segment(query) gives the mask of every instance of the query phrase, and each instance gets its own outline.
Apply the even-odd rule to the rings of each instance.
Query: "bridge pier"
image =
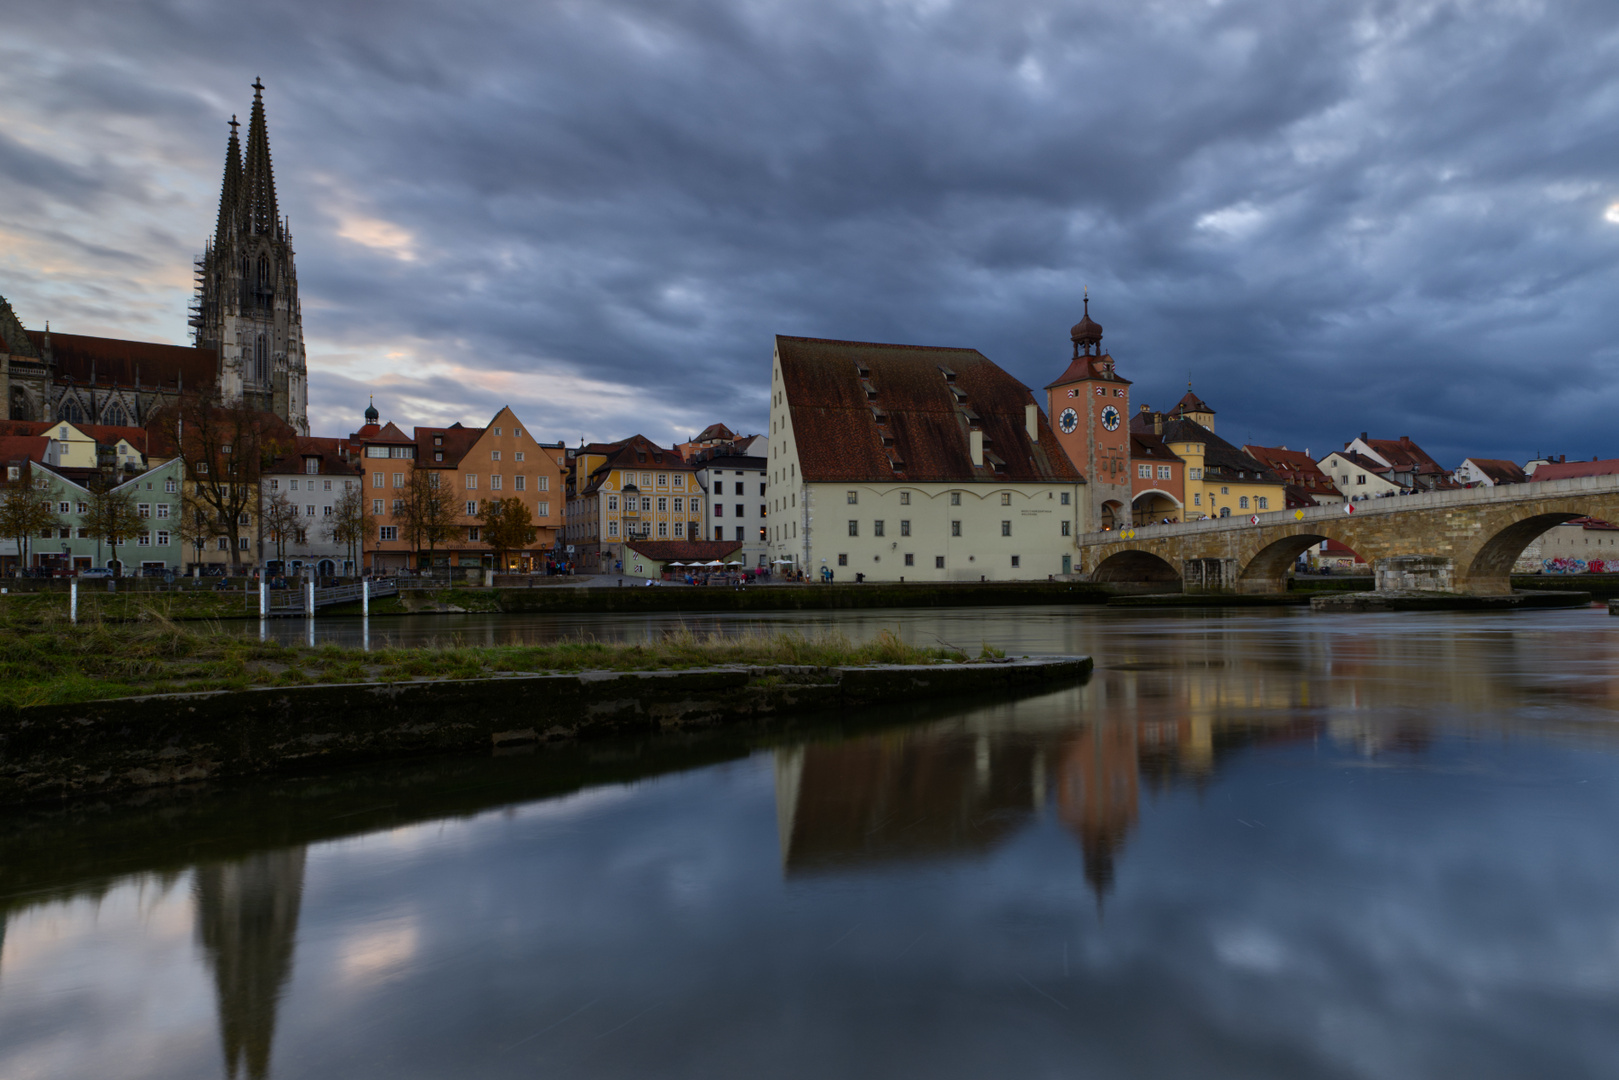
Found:
[[[1374,576],[1375,588],[1377,592],[1396,591],[1456,592],[1454,560],[1443,556],[1404,555],[1377,559],[1374,564]]]

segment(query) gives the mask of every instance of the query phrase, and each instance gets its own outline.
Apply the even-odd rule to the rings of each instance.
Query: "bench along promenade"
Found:
[[[1377,591],[1451,592],[1482,596],[1511,594],[1510,570],[1524,549],[1547,529],[1582,516],[1619,520],[1619,475],[1430,492],[1343,504],[1084,534],[1076,538],[1081,575],[1092,583],[1177,583],[1186,591],[1274,594],[1288,591],[1288,571],[1308,548],[1330,539],[1347,546],[1373,567]]]

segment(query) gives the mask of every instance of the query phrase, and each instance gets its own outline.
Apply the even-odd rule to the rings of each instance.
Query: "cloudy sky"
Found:
[[[294,228],[317,433],[347,433],[372,391],[385,415],[402,423],[482,422],[506,402],[547,438],[683,435],[717,419],[747,431],[766,426],[767,362],[774,333],[976,347],[1036,388],[1061,372],[1084,286],[1138,404],[1172,405],[1191,378],[1229,439],[1328,450],[1361,433],[1414,436],[1438,457],[1619,454],[1609,418],[1619,406],[1614,304],[1619,278],[1619,25],[1611,0],[1118,0],[958,2],[947,0],[665,0],[211,3],[200,0],[5,0],[0,56],[0,289],[29,327],[184,342],[192,260],[213,227],[229,117],[248,113],[253,77],[264,78],[280,201]]]

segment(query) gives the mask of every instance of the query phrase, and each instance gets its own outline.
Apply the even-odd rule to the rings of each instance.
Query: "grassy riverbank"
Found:
[[[313,648],[249,640],[171,621],[154,608],[132,623],[82,619],[76,627],[55,611],[28,612],[9,604],[0,610],[0,708],[72,703],[148,694],[318,684],[484,678],[513,673],[676,670],[723,665],[787,665],[838,666],[966,661],[971,657],[956,648],[915,648],[888,631],[859,646],[840,634],[764,634],[699,636],[682,630],[651,643],[621,644],[582,639],[532,646],[465,647],[450,641],[443,647],[367,651],[330,645]],[[980,657],[1002,655],[984,645]]]

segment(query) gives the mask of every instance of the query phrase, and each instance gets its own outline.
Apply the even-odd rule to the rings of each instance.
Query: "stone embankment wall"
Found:
[[[918,585],[896,583],[822,586],[646,587],[643,579],[625,577],[625,587],[557,588],[521,588],[482,590],[403,590],[400,597],[408,610],[428,610],[448,606],[469,610],[560,613],[803,610],[993,606],[1103,604],[1113,595],[1151,590],[1131,583],[1107,587],[1081,582]]]
[[[301,687],[118,699],[66,706],[37,706],[0,713],[0,803],[13,803],[249,775],[341,762],[436,752],[495,751],[550,741],[620,734],[681,731],[791,716],[807,712],[960,695],[1025,693],[1085,678],[1093,666],[1089,657],[1047,657],[999,662],[851,668],[721,668],[668,672],[525,675],[473,680]]]

